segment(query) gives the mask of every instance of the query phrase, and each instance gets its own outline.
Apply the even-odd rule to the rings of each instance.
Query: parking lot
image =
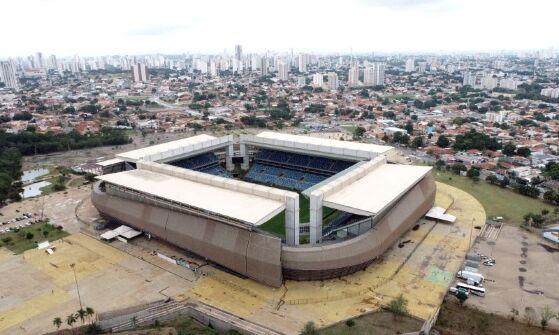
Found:
[[[530,233],[516,226],[504,225],[497,239],[481,240],[475,244],[475,250],[496,260],[495,266],[481,266],[480,271],[485,278],[486,297],[480,297],[470,296],[466,303],[486,311],[500,314],[506,316],[510,316],[513,309],[519,311],[519,318],[523,318],[527,307],[534,310],[537,316],[536,323],[539,324],[541,308],[547,305],[552,308],[555,312],[559,312],[559,258],[559,248],[548,243],[538,235]],[[559,324],[556,319],[551,321],[552,326],[559,328]]]

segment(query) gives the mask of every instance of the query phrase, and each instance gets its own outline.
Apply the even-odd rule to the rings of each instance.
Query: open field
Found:
[[[545,331],[536,326],[529,326],[518,321],[513,321],[509,318],[480,311],[474,308],[460,306],[454,297],[448,297],[441,309],[435,328],[444,334],[461,335],[478,335],[482,334],[503,335],[545,335],[558,334],[557,332],[550,330]]]
[[[37,247],[38,243],[48,240],[50,242],[68,236],[68,233],[64,231],[61,226],[59,229],[52,225],[47,223],[40,223],[22,228],[17,231],[6,233],[1,235],[0,243],[0,247],[5,247],[15,253],[19,254],[27,250],[32,249]]]
[[[548,209],[551,213],[555,207],[544,203],[542,201],[518,194],[509,189],[503,188],[489,184],[484,181],[475,182],[469,178],[458,175],[451,172],[433,170],[437,181],[450,185],[463,190],[474,196],[484,207],[488,218],[499,216],[503,217],[505,221],[519,225],[523,222],[523,216],[530,212],[538,213],[543,209]]]
[[[395,317],[392,313],[384,311],[380,311],[361,316],[353,319],[354,325],[350,327],[344,322],[339,323],[329,327],[320,330],[318,334],[325,335],[340,335],[363,334],[385,335],[402,334],[400,333],[414,332],[421,328],[423,322],[414,318],[406,317]]]

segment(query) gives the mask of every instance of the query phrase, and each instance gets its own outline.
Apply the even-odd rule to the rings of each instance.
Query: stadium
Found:
[[[92,202],[102,216],[109,220],[126,224],[195,254],[239,274],[278,288],[285,279],[302,280],[317,280],[340,277],[364,269],[387,250],[403,234],[409,230],[433,207],[436,189],[431,167],[393,164],[395,151],[392,147],[271,132],[257,134],[219,137],[200,135],[118,154],[116,158],[98,165],[98,180],[93,187]]]

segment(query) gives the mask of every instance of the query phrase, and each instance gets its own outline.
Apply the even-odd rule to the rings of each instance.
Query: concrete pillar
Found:
[[[324,195],[322,191],[316,190],[311,193],[310,198],[310,209],[309,236],[310,244],[314,244],[322,242],[322,233],[323,213],[322,204]]]
[[[246,170],[245,171],[249,169],[249,157],[248,152],[246,146],[246,144],[242,143],[240,145],[240,154],[243,159],[243,161],[241,165],[242,170]]]
[[[227,146],[226,155],[226,167],[227,171],[232,171],[234,170],[233,159],[234,152],[233,148],[233,144],[232,143]]]
[[[300,230],[299,213],[299,195],[297,194],[295,195],[286,197],[285,220],[285,224],[286,244],[292,246],[299,245],[299,234]]]

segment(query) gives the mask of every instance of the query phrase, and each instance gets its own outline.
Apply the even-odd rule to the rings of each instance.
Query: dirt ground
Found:
[[[518,318],[514,321],[506,317],[488,313],[469,307],[460,306],[455,298],[449,296],[442,306],[435,329],[443,335],[481,335],[485,334],[498,335],[547,335],[558,334],[556,331],[547,329],[543,331],[538,325],[534,326],[529,326],[520,322]]]
[[[497,264],[493,267],[482,267],[480,272],[486,277],[485,287],[487,292],[485,297],[473,297],[465,302],[482,310],[506,316],[510,315],[513,308],[520,312],[520,319],[524,314],[525,308],[529,307],[535,309],[537,316],[537,323],[539,324],[541,308],[547,305],[557,313],[559,313],[559,248],[548,243],[541,237],[514,226],[505,225],[496,239],[481,240],[475,244],[474,248],[480,252],[495,259]],[[556,319],[551,321],[551,326],[559,329],[559,323]]]

